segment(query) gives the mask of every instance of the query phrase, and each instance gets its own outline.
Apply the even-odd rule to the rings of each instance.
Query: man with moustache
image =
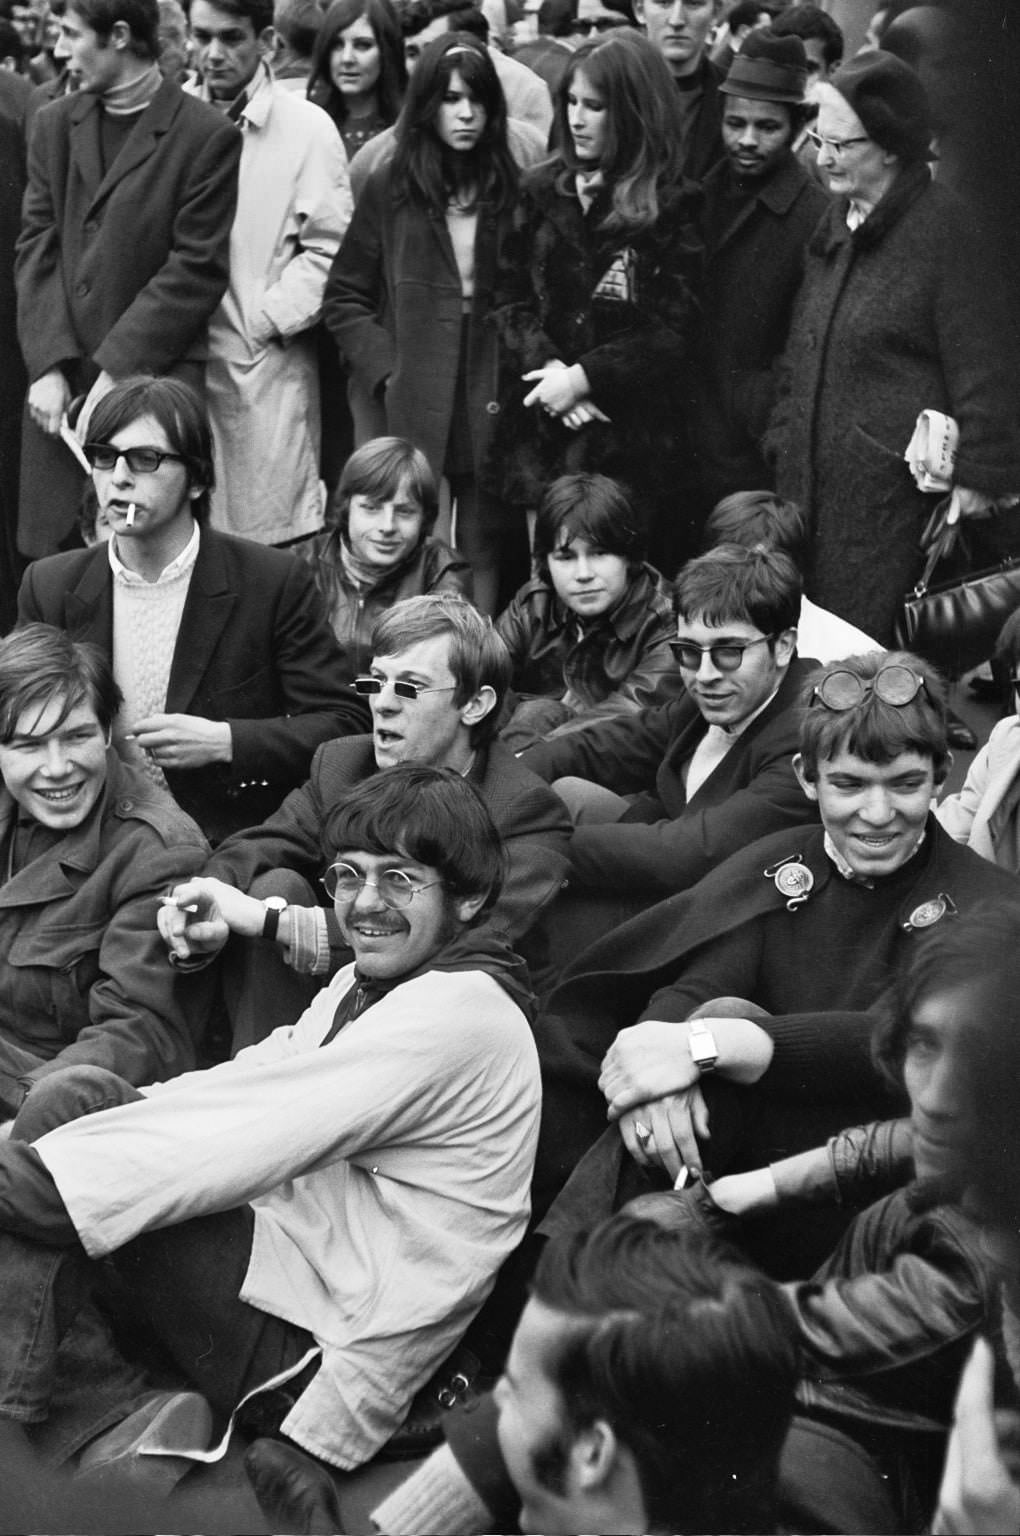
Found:
[[[36,1085],[0,1150],[0,1266],[5,1300],[0,1355],[0,1420],[48,1425],[69,1365],[57,1361],[58,1344],[102,1280],[101,1257],[126,1281],[146,1333],[162,1344],[185,1390],[117,1392],[125,1363],[94,1315],[88,1351],[90,1394],[61,1426],[65,1456],[85,1445],[80,1470],[121,1469],[146,1479],[144,1450],[204,1449],[214,1412],[225,1420],[249,1392],[274,1388],[267,1412],[287,1439],[343,1470],[366,1462],[398,1428],[414,1395],[455,1345],[524,1230],[537,1129],[540,1088],[525,967],[483,920],[501,882],[501,841],[477,793],[457,772],[404,765],[353,790],[325,827],[328,891],[353,958],[303,1016],[230,1062],[137,1091],[112,1072],[87,1066]],[[199,920],[260,932],[262,903],[201,877],[181,889]],[[163,1475],[183,1474],[180,1457]]]
[[[731,492],[770,486],[773,478],[759,447],[775,399],[774,367],[786,343],[794,302],[803,273],[804,249],[830,201],[794,155],[794,145],[811,112],[804,102],[808,60],[801,39],[758,30],[750,32],[720,88],[723,100],[722,134],[726,155],[704,178],[703,230],[706,249],[706,272],[695,405],[697,427],[691,438],[697,446],[706,508]]]

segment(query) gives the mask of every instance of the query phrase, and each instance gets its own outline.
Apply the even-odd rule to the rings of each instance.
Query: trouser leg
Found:
[[[227,1417],[244,1393],[297,1362],[315,1342],[307,1330],[264,1313],[239,1298],[249,1263],[254,1225],[254,1210],[246,1205],[143,1234],[114,1254],[112,1263],[149,1328],[192,1386],[204,1394],[217,1412]]]
[[[276,1028],[296,1022],[315,996],[326,978],[300,974],[285,963],[281,946],[261,938],[244,938],[233,934],[221,957],[221,984],[224,1003],[231,1029],[231,1054],[267,1037]],[[253,880],[248,893],[261,900],[268,895],[280,895],[296,905],[316,906],[314,893],[308,883],[293,870],[281,869]]]
[[[37,1084],[13,1123],[11,1139],[0,1146],[0,1314],[0,1417],[35,1423],[47,1417],[56,1384],[58,1347],[88,1297],[92,1272],[52,1180],[28,1144],[60,1124],[139,1097],[136,1089],[103,1069],[85,1067],[56,1073]],[[106,1349],[105,1332],[97,1349]]]

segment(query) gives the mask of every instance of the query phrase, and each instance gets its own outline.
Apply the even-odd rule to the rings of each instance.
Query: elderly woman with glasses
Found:
[[[921,81],[902,60],[873,49],[857,56],[819,88],[818,163],[836,197],[808,246],[805,272],[782,369],[781,395],[765,443],[775,462],[778,493],[811,509],[814,545],[806,574],[807,596],[888,645],[901,599],[920,571],[919,541],[931,504],[914,483],[904,455],[920,412],[931,409],[954,417],[960,429],[952,495],[957,514],[974,516],[1020,486],[1020,434],[1015,413],[1017,362],[1004,312],[1003,286],[971,216],[930,173],[931,114]]]
[[[962,789],[942,800],[935,815],[944,829],[955,839],[1014,874],[1020,874],[1020,610],[1009,617],[996,642],[996,658],[1008,674],[1011,688],[1012,712],[996,724],[988,740],[972,762]]]

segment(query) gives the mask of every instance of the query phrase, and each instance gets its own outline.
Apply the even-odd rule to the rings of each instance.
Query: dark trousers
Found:
[[[203,1393],[218,1413],[226,1418],[246,1391],[297,1362],[314,1342],[308,1331],[256,1310],[238,1297],[250,1257],[254,1214],[246,1205],[139,1235],[100,1265],[87,1259],[51,1179],[26,1145],[62,1123],[141,1098],[137,1090],[104,1068],[81,1067],[54,1074],[36,1085],[14,1123],[11,1140],[0,1147],[0,1416],[30,1424],[47,1421],[45,1454],[59,1461],[130,1412],[150,1385],[122,1358],[105,1323],[89,1301],[93,1291],[102,1292],[107,1264],[151,1335],[180,1372],[182,1383]]]

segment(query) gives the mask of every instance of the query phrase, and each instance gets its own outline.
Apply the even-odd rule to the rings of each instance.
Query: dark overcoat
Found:
[[[789,151],[770,176],[747,183],[742,196],[728,160],[716,166],[705,179],[703,217],[706,251],[706,272],[698,372],[696,381],[697,427],[695,448],[700,460],[708,505],[731,492],[771,486],[772,474],[759,447],[774,401],[777,365],[788,338],[795,300],[804,272],[805,247],[829,204],[829,198]]]
[[[139,372],[163,374],[188,361],[197,368],[205,356],[205,326],[227,286],[230,233],[235,210],[241,135],[220,113],[164,81],[104,176],[102,169],[99,98],[88,91],[61,97],[36,112],[29,144],[29,178],[17,251],[18,328],[30,382],[63,365],[74,393],[88,388],[102,369],[118,379]],[[72,527],[82,481],[68,450],[27,423],[19,537],[22,552],[33,555],[51,553]]]
[[[454,406],[465,316],[461,280],[445,218],[408,199],[395,197],[391,162],[386,162],[370,173],[330,272],[324,296],[323,319],[352,375],[352,382],[385,410],[379,429],[411,440],[425,453],[437,478],[443,471]],[[466,371],[467,423],[476,468],[484,463],[498,402],[496,337],[482,322],[491,307],[498,245],[508,219],[482,203],[476,227],[474,281]]]
[[[1000,287],[963,207],[921,167],[905,170],[865,222],[852,234],[846,224],[847,200],[836,201],[808,246],[806,271],[783,364],[783,390],[768,438],[777,458],[777,490],[808,508],[813,528],[813,552],[805,586],[809,597],[888,645],[901,599],[920,571],[919,539],[933,499],[918,492],[903,456],[920,412],[928,408],[953,415],[961,428],[956,483],[994,495],[1020,490],[1020,435],[1015,404],[1020,397],[1020,371]]]
[[[229,721],[233,745],[232,762],[166,772],[170,792],[215,843],[230,832],[261,820],[307,775],[314,751],[323,741],[364,728],[365,709],[344,683],[343,657],[308,566],[290,554],[204,528],[199,549],[180,623],[167,692],[166,711]],[[42,621],[67,631],[74,639],[94,641],[113,658],[113,579],[106,545],[45,558],[28,567],[19,596],[20,622]]]

